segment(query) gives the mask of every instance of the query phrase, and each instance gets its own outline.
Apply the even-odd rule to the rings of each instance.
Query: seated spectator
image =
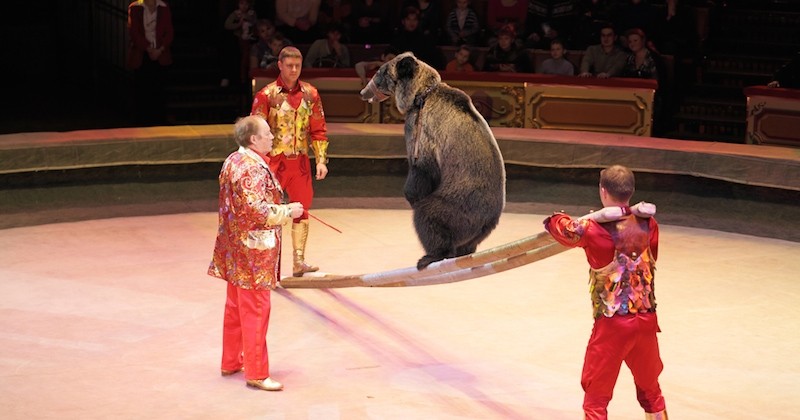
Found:
[[[522,0],[488,0],[487,15],[487,30],[491,33],[498,33],[501,29],[510,25],[514,28],[515,33],[521,31],[525,26],[526,17],[528,9],[529,2]]]
[[[615,77],[621,74],[626,64],[627,56],[625,52],[615,44],[616,36],[614,28],[612,24],[605,24],[600,31],[600,44],[588,47],[583,57],[579,76],[584,77],[590,77],[594,76],[601,78]]]
[[[317,27],[317,22],[321,5],[319,0],[276,0],[275,6],[276,12],[276,27],[286,36],[294,42],[299,43],[310,43],[319,38]]]
[[[654,79],[658,79],[657,63],[653,54],[646,46],[647,39],[645,34],[641,29],[635,28],[627,31],[625,35],[628,47],[631,52],[628,56],[622,75],[624,77]]]
[[[452,72],[471,72],[475,71],[474,67],[470,62],[471,51],[468,45],[461,45],[459,49],[457,50],[453,59],[446,65],[445,71]]]
[[[385,43],[389,41],[389,36],[391,32],[388,22],[388,10],[386,0],[355,0],[353,7],[353,11],[350,16],[351,22],[351,42],[361,44],[366,44]]]
[[[355,70],[361,81],[362,86],[366,86],[368,82],[367,76],[367,72],[380,68],[380,66],[396,57],[398,53],[390,47],[388,47],[381,55],[379,59],[367,61],[361,61],[355,64]]]
[[[574,67],[572,63],[564,58],[565,49],[561,40],[556,38],[550,42],[550,53],[551,57],[543,61],[540,70],[539,68],[539,73],[543,74],[562,75],[566,75],[570,76],[574,75]]]
[[[446,31],[450,45],[460,45],[464,44],[473,45],[477,45],[480,32],[480,26],[477,14],[470,6],[470,0],[456,0],[456,7],[449,13],[446,24]]]
[[[258,68],[262,58],[270,49],[270,42],[276,33],[274,25],[268,19],[258,19],[256,27],[257,42],[251,47],[249,55],[249,68],[251,69]]]
[[[405,0],[403,4],[404,8],[409,7],[415,7],[419,12],[419,30],[425,35],[438,42],[440,31],[440,5],[438,0]]]
[[[235,60],[239,63],[237,73],[239,83],[247,83],[249,80],[249,72],[250,66],[249,62],[250,52],[252,44],[255,39],[254,33],[256,28],[257,18],[255,12],[252,8],[252,0],[239,0],[237,9],[230,13],[224,24],[225,29],[231,32],[235,38],[235,47],[231,47],[228,60]],[[220,85],[227,85],[227,83],[223,80]],[[230,72],[232,77],[234,72]]]
[[[527,51],[516,43],[516,35],[511,28],[506,27],[500,30],[497,39],[497,44],[489,48],[486,58],[485,71],[498,72],[531,72],[531,64]]]
[[[408,7],[404,9],[401,28],[395,34],[390,44],[392,48],[400,53],[409,51],[413,52],[416,57],[437,69],[442,69],[444,66],[442,53],[438,48],[434,39],[424,34],[419,28],[419,11],[413,7]]]
[[[268,40],[266,47],[262,45],[261,41],[255,45],[253,47],[251,51],[251,68],[270,69],[277,68],[277,64],[280,51],[286,46],[292,44],[279,33],[277,33]]]
[[[774,87],[796,89],[800,89],[800,51],[798,51],[792,58],[791,60],[776,71],[772,81],[768,83],[767,87]]]
[[[335,23],[330,25],[326,32],[326,38],[317,40],[311,44],[308,51],[305,56],[304,67],[310,67],[335,68],[342,68],[351,67],[349,50],[347,46],[341,43],[342,31],[342,25]]]

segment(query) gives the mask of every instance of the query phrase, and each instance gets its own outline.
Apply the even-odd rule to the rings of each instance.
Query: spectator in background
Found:
[[[415,7],[419,12],[419,29],[423,34],[432,39],[433,39],[438,46],[438,43],[441,25],[440,18],[440,3],[436,0],[407,0],[403,3],[404,8],[409,7]]]
[[[385,63],[393,59],[398,53],[390,46],[381,54],[380,58],[375,60],[361,61],[355,64],[354,68],[361,81],[362,88],[368,84],[367,72],[378,69]]]
[[[657,68],[657,63],[656,58],[646,46],[647,39],[645,33],[640,29],[634,28],[628,30],[625,35],[628,47],[631,52],[627,59],[622,75],[624,77],[652,79],[658,79],[659,74]]]
[[[456,6],[449,14],[446,23],[446,31],[450,45],[463,45],[461,44],[473,45],[477,45],[480,32],[480,25],[477,14],[470,6],[470,0],[456,0]]]
[[[165,121],[165,96],[164,92],[167,70],[172,63],[171,48],[174,37],[170,8],[162,0],[137,0],[129,4],[127,26],[130,41],[127,60],[128,67],[134,71],[135,105],[136,122],[140,125],[162,125]]]
[[[259,35],[259,42],[253,46],[251,50],[250,61],[251,69],[257,68],[264,69],[272,69],[277,68],[277,64],[279,53],[283,47],[290,44],[281,33],[275,33],[271,37],[264,39]]]
[[[239,64],[236,70],[237,78],[235,80],[241,84],[246,84],[249,82],[250,56],[250,51],[255,38],[256,25],[258,20],[254,10],[252,8],[252,0],[239,0],[237,9],[230,13],[224,24],[225,29],[231,33],[235,39],[230,56],[231,63],[235,60]]]
[[[310,43],[319,38],[317,27],[316,27],[320,9],[320,0],[276,0],[275,6],[276,10],[276,27],[285,35],[295,43]]]
[[[489,48],[486,58],[485,71],[498,72],[531,72],[531,64],[527,51],[516,43],[516,35],[511,27],[505,27],[498,32],[497,44]]]
[[[328,28],[326,32],[326,38],[317,40],[311,44],[307,53],[305,56],[304,67],[335,68],[344,68],[351,67],[349,50],[347,46],[341,43],[342,31],[342,26],[337,23],[332,23]]]
[[[543,61],[540,70],[539,68],[539,73],[543,74],[562,75],[566,75],[570,76],[574,75],[574,67],[572,63],[564,58],[565,49],[561,40],[556,38],[550,42],[550,53],[551,57]]]
[[[447,65],[445,71],[450,72],[474,72],[475,70],[473,66],[470,62],[471,51],[469,46],[465,45],[461,45],[456,52],[454,57]]]
[[[621,74],[626,64],[627,56],[625,52],[616,45],[616,37],[614,26],[610,24],[605,24],[600,31],[600,44],[588,47],[583,57],[579,76],[584,77],[590,77],[594,76],[601,78],[615,77]]]
[[[350,16],[351,20],[351,42],[362,44],[366,44],[385,43],[389,41],[390,28],[388,28],[388,12],[386,0],[355,0],[353,7],[353,11]]]
[[[416,57],[437,69],[442,69],[444,66],[442,53],[438,48],[434,39],[429,36],[424,34],[419,28],[419,11],[414,7],[408,7],[404,9],[401,28],[397,31],[390,44],[393,49],[399,53],[409,51],[413,52]]]
[[[519,33],[525,26],[526,17],[528,9],[528,2],[523,0],[488,0],[487,17],[487,30],[494,34],[498,33],[502,28],[511,26],[515,33]]]

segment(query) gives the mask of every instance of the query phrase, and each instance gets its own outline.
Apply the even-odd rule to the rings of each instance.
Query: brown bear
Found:
[[[505,172],[503,159],[495,138],[487,123],[464,92],[445,84],[436,70],[410,53],[403,53],[382,65],[361,93],[361,99],[382,101],[393,95],[398,110],[405,115],[404,135],[408,157],[409,169],[404,188],[405,197],[413,209],[413,221],[417,234],[426,254],[418,261],[417,268],[422,269],[435,261],[471,254],[497,225],[505,203]]]

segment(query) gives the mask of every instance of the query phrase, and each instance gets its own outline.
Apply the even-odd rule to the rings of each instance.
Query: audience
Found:
[[[658,79],[657,63],[653,54],[646,46],[647,39],[644,31],[638,28],[628,29],[625,35],[628,47],[631,53],[628,55],[626,63],[622,73],[623,77],[639,78],[654,79]]]
[[[542,74],[562,75],[566,75],[570,76],[574,75],[574,67],[572,63],[564,58],[565,49],[563,43],[560,39],[556,38],[550,42],[550,53],[551,57],[543,61],[541,67],[538,72]]]
[[[250,57],[250,52],[252,44],[255,39],[254,33],[256,29],[257,19],[256,13],[252,8],[252,0],[239,0],[237,9],[230,13],[224,24],[225,29],[233,35],[234,39],[233,43],[228,43],[230,49],[227,54],[229,62],[234,62],[238,63],[238,67],[235,72],[231,70],[229,76],[236,74],[235,81],[242,84],[249,82]],[[229,84],[227,76],[221,83],[223,87]]]
[[[316,27],[320,9],[320,0],[276,0],[275,6],[276,14],[276,26],[280,31],[295,43],[309,43],[319,38],[318,32]]]
[[[500,72],[531,72],[531,65],[529,56],[526,50],[516,43],[516,35],[511,27],[505,27],[498,32],[497,44],[489,48],[486,58],[485,71]]]
[[[475,71],[474,66],[470,62],[471,51],[469,46],[465,45],[461,45],[455,54],[453,59],[449,61],[444,71],[451,72],[471,72]]]
[[[605,78],[619,76],[622,72],[625,66],[627,57],[626,53],[616,45],[616,38],[614,26],[610,24],[605,24],[600,31],[600,44],[588,47],[583,56],[579,77],[590,77],[595,76],[599,78]]]
[[[387,47],[385,51],[381,54],[380,58],[375,60],[361,61],[355,64],[355,70],[361,81],[362,88],[368,84],[367,72],[378,69],[380,66],[394,58],[399,53],[391,47]]]
[[[477,14],[470,6],[470,0],[456,0],[456,6],[449,14],[446,23],[446,31],[450,45],[459,45],[463,44],[474,45],[478,43],[480,31],[480,25]]]
[[[342,25],[333,22],[328,28],[326,32],[326,38],[320,39],[312,43],[308,51],[305,55],[304,67],[339,68],[343,68],[350,67],[350,55],[348,47],[341,42],[342,34]]]
[[[279,33],[275,33],[272,37],[267,40],[265,45],[261,40],[251,49],[251,69],[255,68],[266,69],[273,69],[277,68],[278,59],[280,51],[286,46],[292,44]]]
[[[415,7],[419,12],[419,29],[423,34],[432,39],[438,44],[440,29],[440,5],[438,0],[406,0],[404,3],[404,8],[411,7]]]
[[[487,17],[487,30],[493,34],[498,33],[503,27],[513,27],[515,34],[523,28],[525,28],[525,21],[529,3],[523,0],[488,0]]]
[[[388,18],[388,10],[386,0],[355,0],[352,12],[350,16],[351,22],[351,42],[361,44],[372,44],[385,43],[389,41]]]
[[[406,7],[401,21],[402,25],[395,34],[390,45],[392,48],[400,53],[408,51],[413,52],[416,57],[437,69],[442,69],[444,66],[442,52],[438,47],[435,39],[423,33],[419,28],[419,10],[414,7]]]

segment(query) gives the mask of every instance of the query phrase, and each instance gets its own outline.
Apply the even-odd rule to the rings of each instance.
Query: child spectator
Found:
[[[497,44],[489,48],[486,59],[485,71],[500,72],[531,72],[531,68],[530,59],[526,51],[516,43],[516,35],[513,29],[509,27],[505,27],[498,32]]]
[[[563,43],[560,39],[556,38],[550,42],[550,53],[551,57],[543,61],[540,70],[539,68],[539,73],[544,74],[563,75],[574,76],[574,67],[572,63],[564,58],[564,53],[565,51]]]
[[[446,24],[446,30],[451,45],[459,45],[464,44],[473,45],[477,44],[480,31],[480,26],[477,14],[470,6],[470,0],[456,0],[456,7],[449,13]]]
[[[470,48],[466,45],[461,45],[459,49],[456,52],[454,57],[447,65],[445,71],[450,72],[471,72],[475,71],[474,67],[470,62],[470,58],[471,52]]]

